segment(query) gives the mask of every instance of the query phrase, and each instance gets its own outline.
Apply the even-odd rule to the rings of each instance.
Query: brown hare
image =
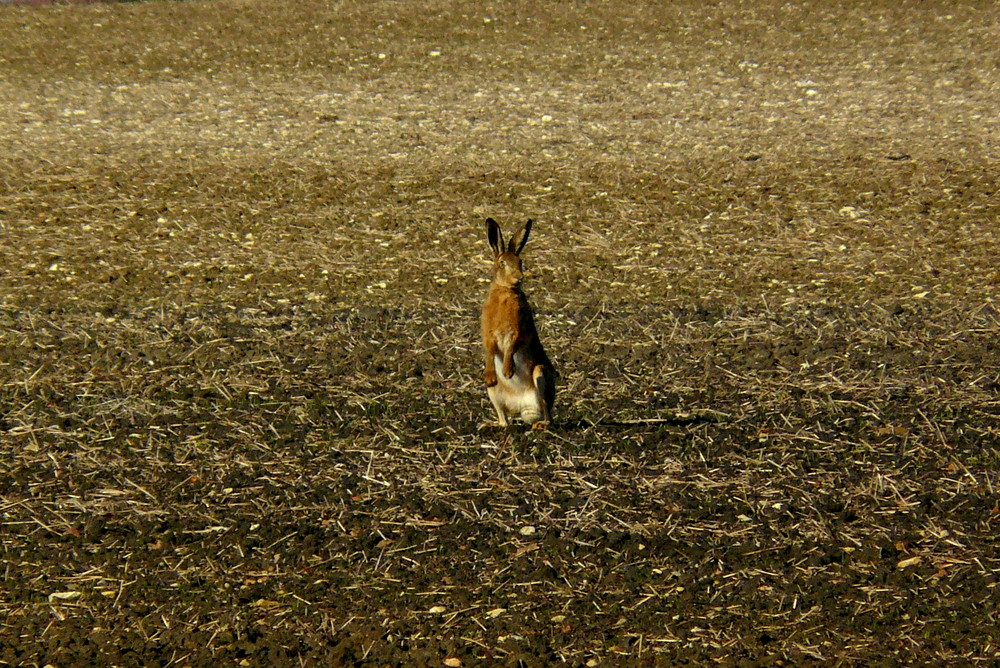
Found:
[[[555,392],[556,372],[539,339],[531,307],[521,287],[523,273],[520,255],[528,239],[532,224],[530,219],[515,233],[506,247],[499,224],[490,217],[486,222],[488,240],[494,254],[493,279],[483,308],[481,322],[485,359],[485,385],[501,426],[509,425],[509,417],[518,416],[533,429],[545,429],[551,421]]]

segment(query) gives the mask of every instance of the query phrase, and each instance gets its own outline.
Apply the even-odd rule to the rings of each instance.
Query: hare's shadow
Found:
[[[731,419],[728,415],[720,414],[693,414],[666,417],[620,420],[604,418],[595,421],[582,418],[557,421],[554,425],[555,429],[568,431],[588,429],[597,427],[612,428],[622,428],[652,426],[674,426],[681,427],[705,424],[725,422]]]

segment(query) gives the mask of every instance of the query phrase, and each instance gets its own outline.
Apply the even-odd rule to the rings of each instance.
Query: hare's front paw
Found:
[[[511,379],[515,374],[515,365],[514,360],[512,355],[511,357],[505,360],[503,366],[503,373],[506,378]]]

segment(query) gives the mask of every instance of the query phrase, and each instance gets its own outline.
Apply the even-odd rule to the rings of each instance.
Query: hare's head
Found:
[[[502,232],[498,223],[489,217],[486,222],[489,243],[494,253],[494,281],[506,287],[517,287],[524,276],[520,254],[527,241],[533,222],[530,218],[520,227],[510,240],[509,244],[505,247]]]

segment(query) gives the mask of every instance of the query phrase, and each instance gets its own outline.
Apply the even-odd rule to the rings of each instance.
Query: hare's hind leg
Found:
[[[509,423],[504,406],[502,394],[503,391],[498,383],[487,388],[488,395],[497,413],[498,421],[500,426],[507,426]]]
[[[554,374],[552,374],[550,369],[542,365],[536,365],[533,370],[532,376],[536,391],[536,397],[538,402],[541,421],[537,422],[532,425],[532,429],[546,429],[552,421],[552,409],[554,401],[555,391]]]

